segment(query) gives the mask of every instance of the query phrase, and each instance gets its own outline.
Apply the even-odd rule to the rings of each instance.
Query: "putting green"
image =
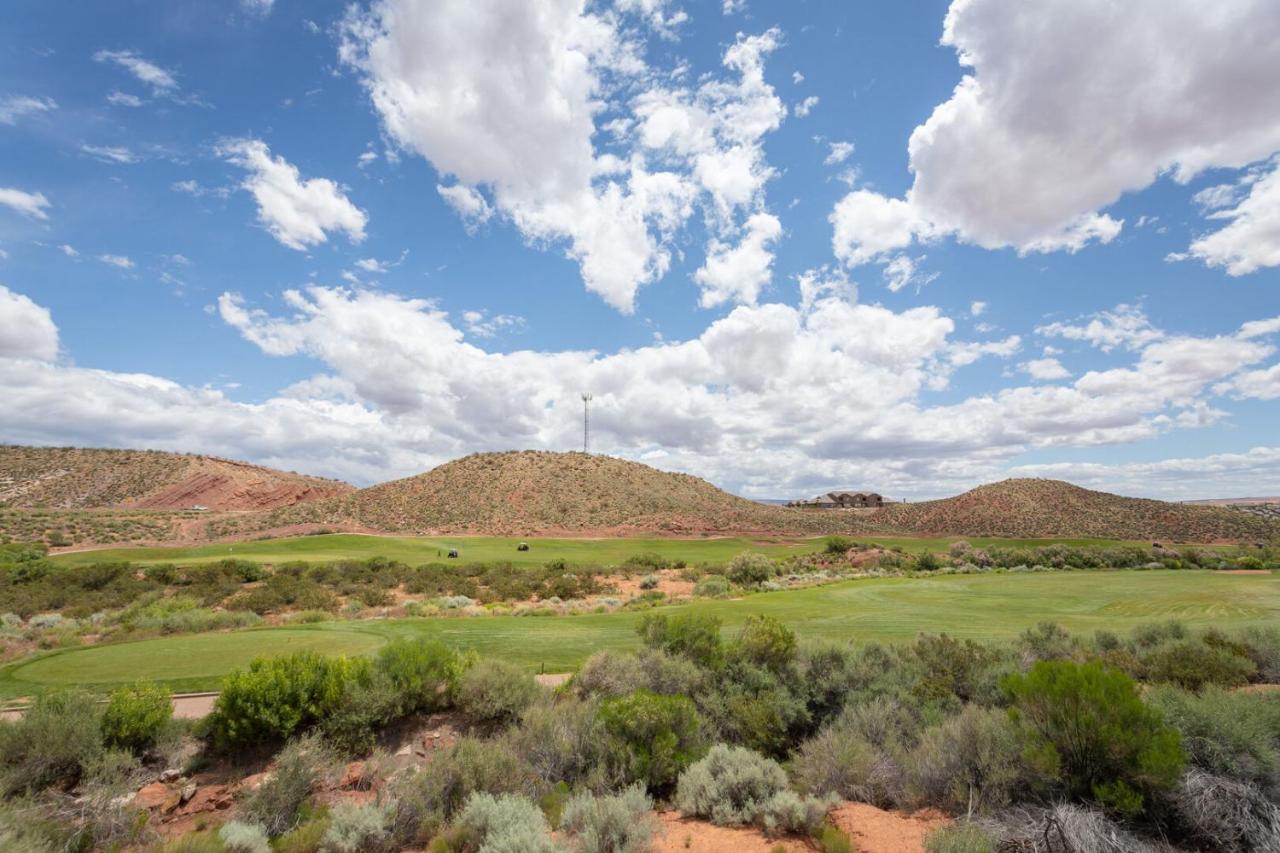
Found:
[[[361,655],[373,651],[385,642],[385,637],[344,624],[331,626],[326,631],[303,628],[260,630],[172,637],[84,648],[48,654],[12,668],[6,674],[15,680],[37,686],[49,687],[74,685],[90,688],[126,683],[140,679],[161,681],[177,688],[188,684],[193,687],[207,686],[257,656],[279,656],[301,651],[310,651],[330,655]]]
[[[857,580],[810,588],[751,595],[737,600],[699,601],[657,612],[699,611],[718,616],[730,634],[750,615],[765,614],[785,622],[803,639],[850,641],[902,641],[924,631],[976,639],[1010,638],[1041,621],[1053,621],[1074,632],[1086,634],[1103,629],[1125,634],[1138,625],[1176,618],[1195,628],[1214,626],[1226,629],[1280,624],[1280,574],[1236,575],[1208,571],[1146,571],[1007,573]],[[224,634],[186,636],[63,651],[0,668],[0,695],[21,695],[55,686],[82,685],[97,689],[142,678],[160,680],[175,689],[214,689],[222,675],[260,655],[278,655],[305,648],[336,654],[366,654],[388,638],[425,635],[488,656],[500,657],[536,670],[559,671],[573,669],[597,649],[636,647],[635,625],[642,616],[641,610],[566,616],[491,616],[342,622]]]

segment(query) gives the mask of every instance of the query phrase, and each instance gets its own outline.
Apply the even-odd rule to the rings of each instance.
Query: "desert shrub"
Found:
[[[156,684],[141,682],[133,686],[119,689],[111,693],[102,717],[102,733],[107,745],[139,751],[151,745],[172,718],[172,705],[168,692]]]
[[[595,695],[615,697],[625,695],[647,686],[647,678],[638,658],[631,654],[607,650],[602,650],[590,656],[573,677],[573,686],[581,696]]]
[[[224,824],[218,831],[218,838],[227,853],[270,853],[270,846],[267,835],[263,829],[257,825],[234,820]]]
[[[375,670],[367,679],[358,679],[348,682],[340,699],[327,713],[319,727],[326,740],[342,755],[361,756],[370,752],[376,744],[378,731],[399,716],[401,705],[401,696],[384,673]]]
[[[1185,625],[1175,620],[1171,620],[1163,623],[1150,623],[1139,626],[1133,630],[1132,637],[1135,644],[1140,647],[1147,648],[1169,641],[1186,639],[1188,633]]]
[[[1264,694],[1241,693],[1209,686],[1196,694],[1168,685],[1154,688],[1147,696],[1148,701],[1160,710],[1165,720],[1179,730],[1191,764],[1209,773],[1254,784],[1280,801],[1280,701]]]
[[[583,853],[644,853],[650,849],[650,842],[659,827],[651,812],[654,803],[638,783],[614,795],[597,796],[587,792],[580,792],[568,800],[562,812],[560,827],[573,833]]]
[[[1280,629],[1272,627],[1255,627],[1245,628],[1241,634],[1241,638],[1246,648],[1246,652],[1253,661],[1257,669],[1257,675],[1260,680],[1267,683],[1280,683]]]
[[[1143,808],[1145,795],[1175,786],[1186,762],[1177,730],[1164,723],[1159,712],[1143,703],[1131,678],[1122,672],[1106,669],[1096,663],[1038,662],[1026,675],[1014,674],[1003,683],[1013,702],[1012,714],[1020,729],[1025,758],[1040,775],[1041,782],[1075,799],[1094,799],[1122,813],[1136,813]]]
[[[382,804],[374,802],[359,804],[348,801],[342,801],[333,806],[330,812],[328,828],[321,841],[320,850],[326,853],[371,853],[388,848],[390,822],[393,807],[389,804]]]
[[[272,774],[252,792],[240,809],[240,816],[248,822],[260,825],[271,838],[287,833],[298,825],[304,805],[309,802],[311,793],[329,774],[337,759],[319,737],[309,736],[291,742],[278,754]]]
[[[748,747],[771,756],[782,758],[794,745],[799,736],[809,728],[809,717],[804,701],[791,690],[787,679],[772,671],[743,662],[738,662],[725,671],[714,687],[702,691],[698,696],[699,710],[715,740],[721,740]]]
[[[304,821],[292,830],[274,840],[273,845],[275,853],[317,853],[329,826],[328,814],[321,809],[317,814]]]
[[[319,722],[338,705],[350,683],[368,676],[368,662],[343,658],[327,658],[312,652],[299,652],[285,657],[253,660],[248,669],[234,672],[226,677],[213,712],[208,719],[208,729],[216,746],[221,749],[232,749],[265,742],[283,740]]]
[[[959,823],[933,830],[924,840],[925,853],[996,853],[996,841],[988,832],[974,825],[966,823]]]
[[[378,653],[375,664],[376,668],[385,675],[400,698],[399,713],[404,714],[422,711],[436,711],[449,707],[452,702],[458,683],[467,662],[461,655],[440,642],[419,638],[395,640],[384,646]]]
[[[538,782],[531,769],[506,742],[463,737],[448,750],[436,754],[421,773],[408,780],[398,792],[398,821],[429,825],[442,823],[453,817],[472,794],[479,792],[521,794],[530,795],[537,792]]]
[[[856,853],[856,849],[850,836],[827,819],[821,825],[815,834],[813,840],[819,853]]]
[[[717,576],[712,576],[698,581],[695,585],[694,590],[694,595],[700,597],[718,598],[727,595],[730,588],[730,584],[725,578]]]
[[[792,662],[795,656],[797,645],[795,634],[776,618],[763,615],[754,615],[748,617],[739,634],[734,649],[735,654],[755,664],[776,672],[782,670]]]
[[[457,688],[457,706],[473,724],[487,726],[506,724],[516,719],[537,697],[539,689],[531,674],[514,664],[502,660],[486,659],[478,662],[463,673]]]
[[[556,847],[551,838],[547,820],[539,808],[526,797],[506,794],[496,796],[486,793],[474,793],[468,800],[457,821],[457,827],[478,850],[487,853],[517,853],[524,850],[530,853],[556,853]]]
[[[618,787],[622,765],[621,748],[608,734],[598,712],[598,704],[593,700],[583,701],[570,696],[554,702],[549,700],[539,701],[526,710],[518,725],[506,730],[503,739],[543,784],[550,785],[561,781],[599,791]]]
[[[722,659],[723,651],[720,631],[722,623],[718,618],[705,614],[688,613],[671,616],[664,614],[644,614],[636,630],[647,647],[664,651],[670,654],[685,657],[703,666],[718,666]]]
[[[943,564],[940,558],[932,552],[926,551],[921,553],[916,557],[914,568],[917,571],[927,572],[936,571],[942,568]]]
[[[54,692],[38,696],[18,721],[0,724],[0,765],[4,789],[8,792],[39,791],[55,783],[73,787],[103,753],[101,726],[102,711],[92,697],[81,692]]]
[[[601,702],[599,716],[609,734],[620,746],[619,757],[622,762],[621,775],[628,780],[642,782],[654,795],[662,795],[673,787],[680,772],[702,752],[699,716],[692,701],[683,696],[665,696],[642,690],[626,696]]]
[[[1280,808],[1251,785],[1192,770],[1187,775],[1173,799],[1177,815],[1189,829],[1212,849],[1232,853],[1247,853],[1251,851],[1280,850]]]
[[[1072,658],[1078,645],[1073,637],[1060,626],[1052,622],[1040,622],[1036,627],[1025,630],[1018,638],[1018,646],[1026,663],[1047,660],[1064,660]]]
[[[1017,733],[1006,713],[969,705],[960,714],[922,732],[919,743],[907,761],[912,787],[916,795],[928,803],[950,811],[988,812],[1010,803],[1021,778]]]
[[[831,536],[826,538],[824,545],[824,552],[831,555],[844,555],[854,546],[854,542],[846,537],[840,536]]]
[[[655,589],[659,586],[660,578],[656,575],[650,574],[643,577],[639,583],[639,588],[642,590],[651,590]]]
[[[1173,683],[1190,690],[1197,690],[1206,685],[1237,686],[1245,684],[1256,671],[1256,667],[1251,660],[1228,648],[1195,641],[1182,641],[1160,645],[1141,657],[1149,679],[1156,682]]]
[[[778,763],[747,749],[719,744],[681,774],[675,796],[675,805],[685,814],[709,819],[719,825],[756,824],[770,831],[813,831],[821,822],[827,809],[826,802],[813,797],[801,798],[788,788],[786,773]]]
[[[741,586],[755,586],[773,577],[776,573],[776,566],[774,562],[762,554],[754,552],[743,552],[734,557],[726,574],[730,581]]]
[[[954,639],[945,634],[937,635],[921,634],[911,646],[912,653],[923,670],[913,691],[925,701],[947,699],[953,696],[963,701],[973,701],[978,697],[983,675],[997,660],[996,652],[970,640]]]
[[[661,651],[650,649],[642,649],[635,656],[643,674],[644,682],[641,687],[655,693],[694,695],[700,691],[706,680],[706,674],[697,664],[688,658],[670,655]]]
[[[892,700],[878,699],[863,704],[851,705],[813,737],[800,745],[794,760],[794,772],[802,790],[818,794],[833,792],[845,798],[885,807],[906,804],[906,765],[908,753],[915,745],[919,723],[906,708]]]

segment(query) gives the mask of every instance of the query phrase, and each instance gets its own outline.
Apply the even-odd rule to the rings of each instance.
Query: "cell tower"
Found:
[[[592,394],[588,392],[583,392],[581,396],[584,406],[584,418],[583,453],[589,453],[590,426],[589,415],[589,406],[590,402],[593,398]]]

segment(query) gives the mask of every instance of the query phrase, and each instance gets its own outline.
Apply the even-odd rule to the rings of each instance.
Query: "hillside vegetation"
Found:
[[[873,515],[874,522],[893,530],[916,534],[1013,537],[1091,537],[1139,540],[1148,539],[1199,542],[1222,540],[1268,540],[1280,534],[1277,522],[1221,507],[1191,505],[1127,497],[1082,488],[1062,481],[1043,479],[1010,479],[979,487],[955,497],[913,504],[893,504]]]
[[[344,483],[209,456],[150,451],[0,446],[0,507],[75,510],[97,509],[180,510],[199,505],[212,510],[258,510],[278,508],[348,493],[353,488]]]
[[[352,524],[388,532],[427,533],[445,531],[513,535],[563,532],[658,533],[683,534],[743,532],[827,532],[847,526],[845,519],[764,505],[734,496],[694,476],[660,471],[649,466],[612,457],[573,453],[525,451],[475,454],[438,467],[423,474],[362,489],[344,497],[272,514],[274,520],[286,524],[306,521],[336,524]]]

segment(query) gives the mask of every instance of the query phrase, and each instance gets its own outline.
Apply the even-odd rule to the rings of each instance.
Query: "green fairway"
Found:
[[[215,561],[230,557],[273,564],[293,560],[322,561],[384,557],[414,565],[443,560],[449,549],[457,548],[463,561],[509,561],[515,564],[538,565],[552,559],[612,566],[640,553],[655,553],[671,560],[684,560],[691,564],[726,561],[745,550],[759,551],[775,558],[821,550],[825,539],[775,536],[687,539],[665,538],[561,538],[557,539],[482,537],[402,537],[331,534],[177,548],[153,547],[99,549],[56,555],[56,561],[80,566],[99,561],[127,560],[139,563],[177,562],[187,564]],[[976,547],[1067,545],[1084,547],[1126,544],[1115,540],[1078,540],[1056,539],[1019,540],[976,537],[965,539]],[[959,538],[854,537],[856,541],[901,548],[909,552],[942,551]],[[531,546],[529,551],[516,551],[516,545],[523,541]]]
[[[1123,633],[1142,623],[1176,618],[1196,627],[1232,628],[1280,623],[1280,575],[1232,575],[1199,571],[1119,571],[1101,572],[1000,573],[913,578],[865,579],[806,589],[757,594],[739,600],[698,602],[664,610],[671,612],[693,608],[722,617],[729,632],[751,614],[767,614],[783,620],[804,639],[901,641],[923,631],[979,639],[1010,637],[1042,620],[1053,620],[1072,631],[1087,632],[1104,629]],[[636,646],[635,626],[642,614],[635,611],[562,617],[471,617],[344,622],[210,635],[185,636],[56,652],[0,669],[0,696],[23,695],[51,687],[80,684],[96,689],[141,678],[161,680],[174,689],[216,688],[220,676],[258,656],[311,648],[328,653],[367,654],[389,637],[422,635],[547,671],[569,671],[597,649]]]

